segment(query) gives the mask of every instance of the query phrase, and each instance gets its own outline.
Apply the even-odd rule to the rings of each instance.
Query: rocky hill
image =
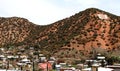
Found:
[[[17,47],[20,46],[29,47],[27,46],[32,46],[36,47],[41,50],[45,50],[57,56],[61,55],[62,54],[66,55],[66,57],[71,57],[73,56],[77,58],[76,54],[90,54],[93,49],[100,49],[100,48],[108,50],[115,50],[120,48],[120,17],[109,13],[95,8],[89,8],[74,15],[64,19],[56,22],[50,25],[44,26],[42,26],[36,25],[32,23],[25,19],[16,17],[6,18],[0,18],[0,45],[3,46],[13,45]],[[75,51],[69,54],[69,51]]]
[[[0,20],[0,45],[13,44],[24,41],[25,38],[28,37],[31,30],[32,29],[34,28],[34,24],[30,23],[28,20],[21,18],[13,17],[9,18],[5,18],[1,17]]]

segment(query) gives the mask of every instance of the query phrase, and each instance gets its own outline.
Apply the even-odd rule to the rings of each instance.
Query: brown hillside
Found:
[[[28,20],[21,18],[16,17],[6,18],[2,18],[1,16],[0,21],[0,45],[4,45],[13,44],[21,42],[23,42],[25,39],[26,38],[28,37],[31,31],[31,30],[35,28],[35,25],[28,21]]]
[[[16,46],[24,46],[22,45],[30,46],[34,46],[41,50],[45,50],[57,56],[59,56],[59,54],[64,54],[64,52],[75,51],[67,55],[67,57],[72,57],[82,52],[84,53],[82,54],[88,54],[92,52],[90,51],[94,49],[92,48],[101,48],[109,50],[114,50],[119,48],[120,46],[120,17],[116,16],[101,10],[94,8],[89,8],[70,17],[59,21],[54,23],[50,25],[44,26],[40,26],[33,24],[27,20],[26,19],[14,17],[10,18],[0,18],[0,45],[9,45],[11,44]],[[67,51],[62,51],[65,50]],[[74,55],[71,55],[72,54]]]
[[[40,39],[35,41],[39,42],[38,41],[42,44],[43,41],[43,44],[46,40],[46,45],[51,48],[55,47],[60,48],[58,47],[67,48],[75,48],[81,50],[85,49],[87,50],[91,48],[92,47],[98,48],[99,47],[107,49],[111,49],[116,48],[119,46],[119,37],[120,22],[120,18],[114,15],[108,13],[101,10],[95,9],[96,8],[91,8],[76,14],[75,15],[70,17],[54,23],[51,25],[49,25],[45,31],[40,33],[39,36],[43,35],[45,36],[38,38]],[[45,45],[44,43],[44,45],[43,48]]]

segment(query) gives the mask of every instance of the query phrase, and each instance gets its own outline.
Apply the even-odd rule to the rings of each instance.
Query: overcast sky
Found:
[[[88,8],[95,7],[93,8],[98,8],[106,11],[117,15],[120,15],[120,0],[0,0],[0,17],[12,17],[14,16],[21,17],[25,18],[34,23],[37,24],[41,25],[45,25],[53,23],[57,21],[65,18],[75,14],[76,13],[77,13]]]

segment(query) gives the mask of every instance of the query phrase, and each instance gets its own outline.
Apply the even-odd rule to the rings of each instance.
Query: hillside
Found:
[[[24,41],[25,38],[28,37],[29,34],[32,28],[33,29],[34,28],[33,24],[28,21],[28,20],[21,18],[13,17],[9,18],[5,18],[1,17],[0,20],[0,45],[15,44],[15,43]]]
[[[94,54],[92,53],[94,49],[104,49],[108,51],[115,50],[120,48],[120,17],[109,13],[95,8],[89,8],[74,15],[64,19],[56,22],[50,25],[44,26],[42,26],[36,25],[32,23],[25,19],[16,17],[8,18],[0,18],[0,45],[5,47],[9,45],[14,45],[16,48],[20,46],[22,47],[26,47],[33,46],[37,48],[38,49],[47,51],[49,53],[54,55],[58,57],[62,57],[66,56],[67,57],[72,57],[79,58],[78,56],[79,54],[83,55]],[[61,54],[64,55],[64,56],[61,56]]]

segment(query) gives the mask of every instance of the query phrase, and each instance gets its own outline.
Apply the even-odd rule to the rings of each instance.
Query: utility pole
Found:
[[[34,65],[35,67],[34,62],[33,60],[33,62],[33,71],[35,71]]]
[[[47,71],[48,71],[48,60],[47,62]]]
[[[23,70],[22,65],[21,66],[21,71]]]

